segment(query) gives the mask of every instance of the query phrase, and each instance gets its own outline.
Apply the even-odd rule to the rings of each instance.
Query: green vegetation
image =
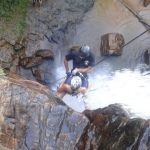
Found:
[[[2,69],[0,65],[0,76],[5,76],[3,69]]]
[[[27,5],[29,1],[30,0],[0,0],[0,17],[1,17],[0,21],[2,25],[1,27],[1,31],[2,33],[6,33],[7,32],[8,34],[13,36],[17,38],[16,39],[22,36],[23,32],[25,28],[25,18],[27,10]]]

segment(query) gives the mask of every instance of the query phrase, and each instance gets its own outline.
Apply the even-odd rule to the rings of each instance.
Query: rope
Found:
[[[119,48],[121,49],[129,44],[144,34],[150,30],[150,28],[148,28],[148,29],[140,34],[130,41],[121,47]],[[106,57],[96,63],[93,67],[94,67],[100,63],[108,58],[118,50],[119,49],[112,49],[115,50],[111,55],[104,56]],[[65,76],[59,79],[54,82],[48,84],[53,84],[60,80],[64,78]],[[90,68],[85,71],[85,72],[89,70]]]
[[[121,47],[119,48],[121,49],[129,44],[144,34],[150,30],[150,28],[147,29],[147,30],[143,32],[139,35],[127,43]],[[113,49],[115,50],[111,55],[107,55],[104,59],[101,60],[92,67],[94,67],[109,57],[117,51],[119,49]]]
[[[150,28],[147,29],[147,30],[143,32],[133,39],[121,47],[119,48],[122,48],[126,46],[141,36],[150,30]],[[108,58],[118,50],[119,49],[114,49],[115,51],[110,55],[105,56],[105,58],[97,62],[93,67],[97,66],[97,65]],[[53,84],[63,79],[65,76],[59,79],[54,82],[49,82],[48,85],[51,84]],[[18,74],[21,78],[22,76]],[[85,70],[87,71],[90,69]],[[6,68],[1,68],[4,69]]]

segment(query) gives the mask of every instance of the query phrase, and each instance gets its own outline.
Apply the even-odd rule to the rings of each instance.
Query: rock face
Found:
[[[146,7],[150,4],[150,0],[144,0],[144,6]]]
[[[42,68],[45,68],[41,65],[48,66],[51,62],[51,65],[54,58],[53,52],[51,50],[47,49],[38,49],[34,54],[33,52],[31,57],[27,57],[27,50],[25,42],[22,42],[22,44],[17,43],[14,45],[12,45],[5,40],[4,39],[0,39],[0,59],[2,68],[6,69],[5,70],[5,73],[9,73],[10,72],[16,74],[21,75],[21,71],[19,71],[23,68],[28,69],[32,72],[35,79],[45,84],[49,82],[49,77],[51,74],[51,72],[44,69]],[[49,67],[48,69],[50,70]]]
[[[7,42],[3,39],[1,39],[0,42],[0,61],[3,61],[7,63],[10,63],[12,60],[11,54],[13,54],[14,53],[13,46]]]
[[[14,54],[23,47],[22,46],[16,43],[15,45],[12,45],[4,39],[0,39],[0,59],[2,68],[6,69],[8,72],[8,70],[14,73],[20,74],[19,73],[19,59],[18,55]]]
[[[35,67],[37,65],[41,64],[41,59],[38,57],[31,58],[36,52],[41,55],[41,52],[36,50],[42,50],[40,42],[47,38],[51,45],[64,45],[69,44],[76,31],[76,25],[80,23],[85,13],[94,5],[94,0],[57,0],[30,0],[29,2],[27,15],[26,18],[26,30],[25,32],[26,38],[22,37],[18,39],[18,43],[15,43],[15,37],[12,36],[7,38],[7,40],[10,44],[11,47],[6,46],[1,49],[0,55],[2,56],[1,59],[5,59],[3,65],[9,69],[14,73],[19,74],[24,77],[33,80],[35,76],[36,80],[37,80],[43,83],[51,83],[50,79],[55,77],[55,75],[52,77],[52,73],[47,69],[45,69],[49,67],[49,63],[46,61],[42,61],[42,67],[37,68],[37,72],[33,77],[31,70],[27,68]],[[13,61],[11,56],[12,52],[16,54],[16,50],[19,55],[15,58],[14,66],[11,68],[10,63]],[[47,58],[48,55],[52,58],[50,53],[48,51],[42,56]],[[20,69],[17,62],[24,67]],[[0,34],[0,38],[6,38],[4,36]],[[18,61],[18,56],[21,60]],[[5,63],[6,59],[8,63]],[[14,45],[14,50],[12,49]],[[51,49],[54,51],[56,49]],[[44,56],[46,54],[47,56]]]
[[[46,49],[44,50],[38,50],[36,51],[36,55],[41,57],[44,58],[49,58],[53,59],[54,57],[52,51]]]
[[[150,128],[149,124],[150,122],[148,119],[147,121],[141,118],[137,118],[131,119],[129,118],[129,114],[124,110],[117,104],[118,105],[111,105],[105,108],[96,110],[90,111],[87,110],[83,112],[89,119],[90,120],[90,124],[88,128],[84,134],[82,136],[78,144],[78,150],[111,150],[109,149],[116,150],[148,150],[150,147],[150,141],[149,143],[150,137],[148,136],[150,132]]]
[[[29,68],[42,64],[42,57],[27,57],[25,58],[20,60],[19,63],[22,67],[27,68]]]
[[[129,113],[123,109],[120,105],[116,104],[112,105],[102,109],[100,108],[96,110],[85,110],[82,114],[74,111],[65,104],[59,99],[53,95],[52,91],[48,89],[44,86],[36,82],[22,79],[14,75],[13,78],[0,78],[0,103],[1,101],[0,110],[0,150],[8,150],[12,149],[19,150],[77,150],[128,150],[148,150],[150,147],[150,136],[149,138],[150,131],[149,120],[145,120],[140,118],[129,119]]]
[[[50,43],[58,44],[62,45],[69,44],[70,39],[75,35],[76,28],[76,24],[80,23],[85,13],[86,12],[93,6],[94,2],[94,0],[60,0],[44,0],[42,6],[40,9],[36,9],[38,8],[33,6],[32,2],[30,2],[30,7],[28,8],[27,19],[26,21],[27,25],[27,31],[29,42],[29,47],[32,47],[32,51],[33,51],[40,48],[38,42],[38,40],[43,40],[44,37],[46,37]],[[30,54],[32,53],[28,53],[28,57]]]
[[[1,147],[6,147],[10,149],[20,150],[34,150],[32,149],[41,150],[48,150],[52,149],[55,150],[59,150],[74,149],[76,144],[80,138],[84,129],[87,125],[89,121],[85,116],[74,111],[69,108],[60,100],[55,97],[51,93],[51,91],[47,89],[43,86],[35,82],[17,78],[15,79],[0,79],[1,84],[0,95],[0,103],[1,101],[0,110],[1,110],[0,117],[0,139]]]

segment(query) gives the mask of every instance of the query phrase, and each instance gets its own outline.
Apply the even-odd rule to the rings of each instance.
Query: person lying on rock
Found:
[[[88,81],[88,73],[92,72],[94,64],[95,64],[95,57],[93,53],[91,51],[89,46],[88,45],[84,45],[78,50],[72,52],[65,56],[64,63],[64,64],[66,71],[67,76],[66,78],[61,84],[58,88],[57,91],[59,92],[57,96],[60,98],[63,98],[67,92],[69,94],[75,93],[77,94],[80,93],[86,93],[89,88],[89,84],[90,85]],[[72,74],[69,70],[69,69],[68,61],[72,60],[73,60],[73,67],[72,72],[80,73],[82,74],[81,81],[82,82],[78,83],[79,80],[75,74],[74,77],[74,82],[79,84],[78,85],[78,87],[76,84],[76,88],[71,85],[71,79],[73,78],[71,74]]]

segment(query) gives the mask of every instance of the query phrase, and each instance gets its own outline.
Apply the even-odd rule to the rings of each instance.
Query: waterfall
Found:
[[[94,70],[92,74],[89,77],[89,82],[91,83],[91,87],[86,102],[88,105],[90,109],[94,109],[101,108],[105,107],[111,104],[118,103],[120,104],[126,109],[130,112],[131,117],[141,117],[146,119],[150,118],[149,114],[150,114],[149,104],[150,90],[150,75],[148,70],[147,72],[147,66],[143,64],[137,66],[134,70],[128,69],[117,70],[108,74],[109,66],[105,64],[104,68],[99,69],[98,71]],[[77,111],[81,112],[85,110],[85,99],[84,99],[80,96],[78,97],[74,96],[66,95],[63,99],[64,102],[72,108]],[[62,73],[63,67],[62,67],[57,70]],[[59,72],[59,78],[61,75]]]
[[[91,80],[92,86],[91,90],[93,89],[92,88],[96,89],[95,91],[91,91],[91,94],[89,92],[89,103],[92,109],[101,108],[102,108],[109,105],[110,104],[119,103],[123,105],[123,107],[129,110],[131,114],[131,117],[137,117],[150,118],[149,116],[150,112],[148,104],[149,104],[150,90],[149,91],[150,85],[150,75],[148,75],[148,71],[143,72],[143,68],[145,71],[145,69],[144,65],[138,65],[135,69],[135,70],[126,69],[118,70],[109,75],[101,75],[101,73],[94,73],[94,74]]]
[[[150,48],[150,39],[149,33],[146,33],[128,45],[123,48],[123,52],[122,56],[112,56],[105,60],[101,63],[94,67],[93,73],[90,74],[89,79],[90,83],[92,84],[88,99],[86,101],[91,109],[102,108],[110,104],[117,103],[123,104],[121,105],[130,111],[132,118],[137,116],[145,118],[149,118],[150,111],[148,107],[150,93],[149,86],[150,79],[150,75],[143,75],[147,72],[141,73],[141,69],[147,69],[143,65],[139,65],[144,62],[143,55],[146,50]],[[100,55],[100,46],[101,36],[105,34],[117,32],[123,35],[126,43],[127,43],[146,30],[145,26],[128,10],[118,1],[114,0],[106,0],[105,2],[101,2],[101,0],[96,0],[93,7],[90,11],[86,13],[81,24],[76,25],[76,35],[71,39],[70,46],[77,45],[82,45],[86,44],[90,46],[92,51],[96,56],[96,63],[105,57]],[[64,56],[69,52],[65,51],[66,47],[62,47],[60,45],[59,49],[61,48],[59,58],[57,53],[56,58],[57,63],[55,72],[56,76],[55,75],[56,80],[61,78],[65,76],[65,69],[63,65]],[[84,103],[85,101],[79,97],[78,98],[66,95],[63,100],[68,105],[75,110],[81,112],[85,109]],[[150,21],[150,16],[148,15],[150,7],[144,7],[140,2],[136,1],[129,1],[127,4],[145,19]],[[56,90],[56,85],[52,88]]]

